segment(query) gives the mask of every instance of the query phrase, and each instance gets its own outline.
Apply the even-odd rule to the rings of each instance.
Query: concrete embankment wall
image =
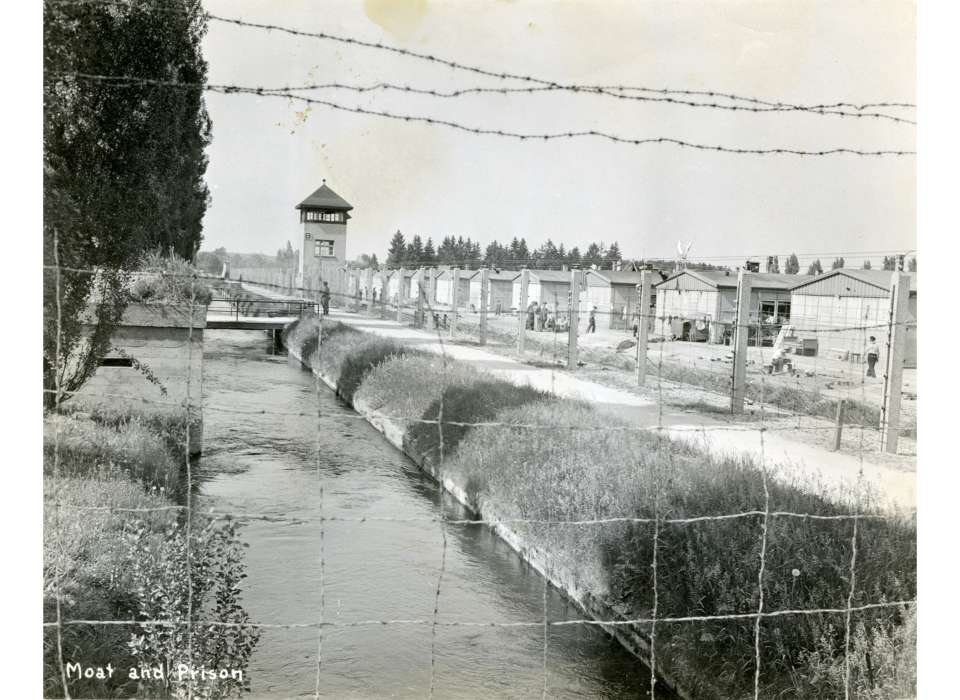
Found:
[[[608,604],[596,598],[582,585],[576,572],[556,565],[549,553],[528,543],[524,537],[502,521],[510,519],[501,513],[496,504],[469,494],[465,486],[447,474],[434,458],[421,452],[405,438],[406,428],[401,422],[393,420],[372,409],[361,400],[354,400],[352,408],[361,415],[393,445],[439,483],[477,518],[489,522],[492,529],[525,561],[543,576],[581,610],[590,619],[624,622],[625,618]],[[645,664],[650,660],[650,635],[641,632],[634,624],[600,625],[605,630]],[[300,349],[287,345],[288,352],[306,366],[330,388],[337,392],[336,379],[321,372],[302,357]],[[685,700],[692,697],[657,663],[657,681]]]

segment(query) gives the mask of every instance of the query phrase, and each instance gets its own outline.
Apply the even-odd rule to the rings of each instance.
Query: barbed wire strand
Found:
[[[549,141],[563,139],[598,138],[620,145],[645,146],[655,144],[738,155],[789,155],[801,157],[820,157],[838,155],[853,155],[865,157],[902,156],[915,155],[916,151],[908,149],[885,149],[867,150],[844,146],[838,146],[816,150],[785,147],[738,147],[692,141],[670,137],[655,137],[633,138],[609,132],[596,130],[575,130],[552,132],[524,132],[473,126],[453,120],[414,114],[399,113],[353,105],[348,105],[328,99],[322,99],[289,92],[265,92],[261,89],[237,85],[223,86],[193,84],[186,86],[226,95],[250,95],[300,101],[305,104],[325,107],[333,110],[376,117],[389,120],[440,126],[475,135],[489,136],[526,141]],[[183,83],[176,81],[148,80],[144,83],[155,86],[184,87]]]
[[[657,624],[684,624],[755,620],[758,616],[763,619],[797,616],[842,615],[848,611],[852,612],[917,606],[916,598],[903,600],[875,602],[852,607],[787,609],[759,612],[730,613],[721,615],[704,615],[665,617],[657,617]],[[313,629],[321,626],[325,628],[351,628],[396,625],[419,626],[429,626],[434,623],[431,619],[372,619],[342,622],[335,621],[296,623],[284,623],[226,622],[215,620],[196,621],[197,626],[228,629],[246,626],[261,629]],[[600,620],[589,618],[554,620],[548,622],[549,627],[585,626],[590,627],[633,627],[651,624],[654,619],[647,617]],[[72,619],[61,622],[63,626],[135,626],[172,628],[183,626],[186,622],[175,620],[118,620]],[[543,624],[542,618],[537,620],[500,622],[490,621],[437,621],[439,627],[489,628],[540,628]],[[57,622],[47,622],[43,627],[55,627]]]
[[[56,533],[56,557],[54,563],[54,586],[56,611],[56,632],[57,656],[65,700],[71,700],[63,650],[61,572],[64,557],[60,519],[59,491],[60,473],[60,420],[57,419],[54,429],[54,466],[53,470],[54,496],[56,500],[54,504],[54,529]],[[61,380],[61,364],[63,325],[61,276],[59,262],[59,243],[58,228],[53,226],[53,251],[55,266],[56,328],[54,368],[55,396],[55,409],[59,411],[63,396]]]
[[[513,80],[536,84],[545,88],[581,92],[632,91],[667,95],[671,94],[717,98],[771,107],[775,109],[818,112],[823,109],[833,109],[847,108],[861,111],[872,108],[916,108],[915,103],[890,101],[859,103],[843,101],[839,102],[809,105],[770,101],[753,97],[718,91],[692,90],[648,87],[644,86],[612,85],[563,84],[550,80],[527,75],[494,71],[464,64],[448,59],[375,42],[321,32],[310,32],[276,25],[250,22],[237,18],[224,17],[205,12],[201,16],[213,21],[236,26],[334,42],[356,45],[442,65],[455,69],[501,80]],[[60,0],[48,2],[48,6],[93,5],[127,5],[121,0]],[[151,10],[181,12],[178,8],[151,8]]]
[[[359,85],[335,82],[288,85],[274,87],[180,81],[142,76],[97,74],[79,71],[53,71],[46,74],[58,78],[70,78],[112,84],[120,88],[148,85],[188,89],[200,89],[221,92],[245,92],[260,95],[287,95],[324,90],[341,90],[362,94],[377,92],[396,92],[450,100],[469,95],[530,95],[540,93],[570,92],[585,95],[599,95],[621,100],[695,108],[760,114],[796,112],[822,116],[850,117],[856,119],[872,118],[916,126],[916,120],[881,112],[851,111],[832,105],[816,105],[802,108],[794,106],[749,106],[698,101],[644,94],[629,94],[617,88],[556,86],[516,87],[469,87],[444,91],[434,88],[420,88],[383,81],[368,85]]]
[[[317,338],[316,359],[312,361],[309,356],[303,358],[304,365],[311,367],[315,385],[316,411],[317,418],[316,457],[316,464],[319,498],[318,506],[321,519],[319,537],[319,568],[320,602],[319,616],[322,623],[325,619],[325,542],[324,519],[324,481],[321,462],[322,410],[321,370],[322,336],[322,321],[318,314],[317,323]],[[315,686],[315,699],[319,700],[321,695],[321,679],[323,660],[323,626],[318,629],[316,673]],[[315,362],[316,366],[312,367],[310,362]]]

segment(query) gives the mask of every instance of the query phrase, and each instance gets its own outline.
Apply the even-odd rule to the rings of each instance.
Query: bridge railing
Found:
[[[319,315],[319,303],[307,300],[276,300],[254,299],[213,298],[208,307],[208,313],[217,314],[232,315],[237,321],[242,317],[280,317],[301,316],[309,310]]]

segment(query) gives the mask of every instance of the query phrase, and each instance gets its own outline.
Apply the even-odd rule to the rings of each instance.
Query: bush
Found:
[[[212,290],[207,284],[198,278],[196,269],[187,261],[175,255],[164,256],[157,250],[144,255],[140,262],[140,273],[131,286],[129,292],[130,300],[134,302],[147,303],[189,304],[193,297],[195,304],[208,305],[212,299]]]
[[[239,602],[240,582],[244,577],[242,551],[235,522],[221,523],[193,514],[189,566],[187,562],[185,517],[170,499],[177,486],[183,451],[183,420],[168,416],[128,416],[115,411],[98,411],[92,418],[81,415],[47,415],[44,420],[44,621],[55,622],[58,592],[62,619],[115,620],[152,619],[186,621],[186,581],[193,583],[193,620],[209,619],[229,623],[226,627],[193,627],[194,667],[245,669],[259,633],[247,625],[248,619]],[[185,627],[86,625],[68,625],[61,631],[65,660],[81,660],[86,665],[112,665],[116,668],[191,662],[185,656]],[[169,680],[166,688],[139,688],[122,672],[109,681],[70,680],[70,695],[88,697],[154,695],[159,691],[184,696],[184,689]],[[55,628],[44,629],[44,696],[57,697],[63,693]],[[196,684],[193,697],[216,698],[238,695],[246,685],[229,679]]]

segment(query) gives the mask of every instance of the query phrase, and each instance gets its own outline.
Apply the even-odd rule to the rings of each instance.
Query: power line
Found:
[[[662,144],[695,150],[741,155],[786,155],[819,157],[844,154],[871,157],[916,155],[914,150],[864,150],[846,147],[836,147],[819,150],[806,150],[791,148],[742,148],[693,142],[669,137],[649,137],[636,139],[596,130],[586,130],[548,133],[528,133],[506,130],[476,127],[445,119],[398,113],[347,105],[332,101],[308,97],[292,93],[266,92],[263,88],[234,85],[218,85],[118,76],[100,75],[76,72],[58,74],[62,76],[71,75],[80,79],[104,81],[123,82],[127,85],[142,84],[184,88],[197,88],[223,94],[241,94],[283,98],[326,107],[334,110],[379,117],[392,120],[443,126],[472,134],[514,139],[524,141],[545,141],[591,137],[604,139],[617,144],[640,146]]]

